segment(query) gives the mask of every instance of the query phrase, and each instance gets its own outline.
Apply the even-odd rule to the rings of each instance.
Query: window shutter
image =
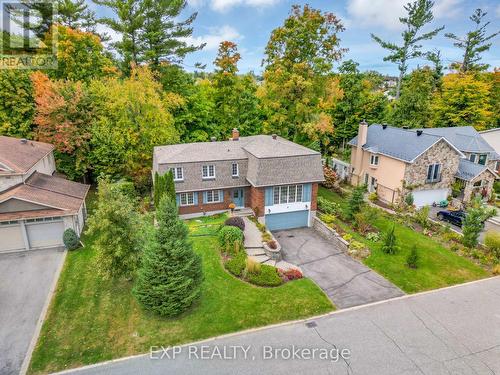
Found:
[[[301,199],[305,202],[310,202],[311,200],[311,184],[304,184],[303,187],[303,199]]]
[[[198,192],[194,192],[193,195],[193,201],[194,205],[198,205]]]
[[[266,187],[265,190],[265,206],[272,206],[273,204],[273,187]]]
[[[177,206],[180,206],[180,194],[176,194],[176,202]]]

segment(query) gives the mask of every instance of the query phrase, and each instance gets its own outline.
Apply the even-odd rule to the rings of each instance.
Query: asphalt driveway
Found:
[[[52,249],[8,254],[0,254],[0,375],[18,374],[20,370],[34,333],[39,318],[52,285],[59,266],[64,254],[62,250]]]
[[[284,260],[300,267],[305,275],[313,280],[321,287],[336,306],[340,308],[345,308],[383,300],[403,295],[402,291],[380,275],[335,247],[312,228],[301,228],[296,229],[273,232],[282,247]]]

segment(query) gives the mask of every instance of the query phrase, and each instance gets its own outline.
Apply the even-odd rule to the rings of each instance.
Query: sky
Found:
[[[404,14],[403,6],[410,0],[311,0],[307,1],[273,0],[188,0],[188,4],[182,15],[186,17],[194,12],[199,13],[193,25],[194,31],[189,41],[196,44],[207,43],[205,48],[186,57],[184,67],[191,71],[195,70],[194,65],[198,62],[207,65],[206,71],[211,71],[219,43],[224,40],[229,40],[237,43],[242,58],[239,63],[240,72],[245,73],[251,71],[259,74],[262,70],[261,63],[265,47],[273,29],[283,24],[284,19],[289,15],[292,4],[307,4],[323,11],[332,12],[343,21],[346,30],[340,34],[341,47],[350,49],[343,59],[352,59],[359,63],[360,70],[376,70],[383,74],[397,75],[397,67],[389,62],[384,62],[385,51],[371,39],[370,33],[374,33],[383,39],[399,44],[401,40],[401,27],[398,18]],[[453,46],[452,41],[444,37],[444,32],[451,32],[461,36],[474,27],[468,18],[477,7],[488,12],[487,18],[490,22],[489,33],[500,30],[500,2],[496,0],[435,0],[434,10],[435,20],[424,29],[428,31],[436,27],[445,25],[445,30],[437,37],[430,41],[423,41],[424,50],[440,50],[446,65],[460,59],[461,51]],[[500,35],[493,39],[491,50],[483,54],[483,62],[500,68]],[[99,15],[112,15],[105,9],[92,5]],[[411,62],[410,68],[426,64],[421,60],[416,60]]]

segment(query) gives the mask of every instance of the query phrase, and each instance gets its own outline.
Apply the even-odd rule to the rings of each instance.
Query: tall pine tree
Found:
[[[137,281],[133,291],[134,295],[145,308],[165,317],[170,317],[178,315],[187,310],[200,296],[203,277],[201,258],[193,251],[192,246],[188,239],[188,230],[183,221],[179,219],[175,202],[166,195],[161,199],[156,215],[158,226],[154,231],[154,235],[147,243],[144,249],[141,268],[139,269]]]

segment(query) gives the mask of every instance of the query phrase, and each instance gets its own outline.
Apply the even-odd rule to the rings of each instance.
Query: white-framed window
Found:
[[[303,185],[287,185],[283,186],[275,186],[273,190],[273,204],[281,204],[290,203],[301,202],[303,198]]]
[[[441,179],[441,164],[432,164],[428,166],[427,177],[426,183],[427,182],[428,183],[439,182]]]
[[[374,154],[371,154],[370,161],[370,165],[377,166],[379,165],[379,156]]]
[[[209,190],[211,191],[206,191],[206,202],[204,203],[218,203],[222,202],[223,195],[221,191],[219,190]]]
[[[185,193],[180,193],[179,196],[179,202],[180,206],[189,206],[194,205],[194,192],[189,192]]]
[[[203,165],[202,168],[202,178],[206,179],[215,178],[215,166],[213,165]]]
[[[480,154],[478,158],[478,164],[485,165],[486,165],[487,159],[487,154]]]
[[[183,168],[181,167],[172,167],[171,170],[173,174],[174,181],[183,181]]]
[[[6,221],[0,222],[0,225],[12,225],[17,224],[20,222],[16,220],[12,220],[10,221]]]
[[[232,173],[232,177],[238,177],[239,175],[239,168],[238,163],[232,163],[231,170]]]

